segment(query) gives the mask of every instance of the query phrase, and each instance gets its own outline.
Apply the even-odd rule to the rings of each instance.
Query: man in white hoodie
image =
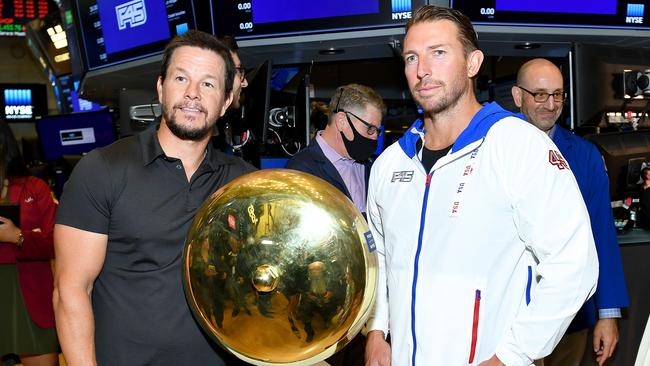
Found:
[[[473,78],[477,75],[483,59],[471,22],[459,11],[427,5],[417,11],[408,23],[403,52],[406,78],[413,97],[424,110],[423,120],[417,120],[401,139],[386,150],[375,163],[370,177],[367,214],[379,258],[378,299],[368,324],[370,330],[366,350],[367,365],[528,365],[550,353],[581,306],[593,292],[597,278],[598,266],[588,215],[573,174],[557,148],[545,134],[494,103],[480,105],[473,94]],[[535,264],[539,280],[534,289],[528,273]],[[391,344],[384,340],[390,332]]]

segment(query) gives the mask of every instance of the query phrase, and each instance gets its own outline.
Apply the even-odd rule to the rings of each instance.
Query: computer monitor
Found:
[[[413,12],[428,2],[424,0],[332,0],[322,2],[301,0],[260,0],[243,2],[231,1],[217,1],[213,0],[211,9],[213,16],[215,32],[219,34],[233,34],[239,39],[247,39],[308,34],[396,27],[400,27],[407,22]]]
[[[644,9],[648,1],[605,0],[593,1],[578,0],[568,1],[556,0],[540,1],[502,0],[451,0],[450,6],[468,16],[474,24],[558,27],[593,28],[650,29],[650,23],[648,16],[644,17]]]
[[[250,75],[248,82],[248,86],[244,91],[244,101],[245,123],[251,132],[256,143],[260,145],[266,144],[268,136],[268,125],[271,91],[271,83],[272,63],[270,60],[266,60],[254,71]]]
[[[65,114],[45,117],[37,120],[36,125],[40,143],[43,151],[43,160],[48,161],[56,160],[65,156],[76,155],[82,155],[96,148],[108,145],[116,140],[116,134],[114,128],[112,112],[106,110],[96,112]]]
[[[111,0],[75,0],[78,31],[87,70],[93,70],[162,53],[165,46],[172,37],[182,34],[191,29],[196,29],[197,25],[194,16],[194,1],[188,0],[165,1],[155,0],[135,0],[131,1]],[[203,0],[196,5],[204,4]]]
[[[11,84],[0,84],[0,118],[8,122],[33,122],[36,117],[47,115],[47,93],[45,84],[31,84],[13,83]]]
[[[640,173],[644,164],[650,163],[650,130],[640,130],[636,131],[605,133],[584,136],[596,145],[602,153],[606,166],[610,183],[610,194],[612,200],[620,200],[631,195],[634,196],[641,190],[640,183]]]
[[[647,104],[647,100],[627,99],[624,94],[623,74],[625,70],[644,70],[648,68],[648,60],[650,60],[650,50],[642,47],[625,47],[605,45],[574,43],[573,73],[574,79],[574,99],[575,113],[574,124],[579,127],[586,126],[597,126],[607,120],[607,113],[622,113],[631,112],[638,113],[642,112]]]

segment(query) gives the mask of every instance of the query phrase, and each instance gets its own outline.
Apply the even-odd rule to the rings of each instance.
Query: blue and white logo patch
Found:
[[[376,245],[373,237],[370,231],[368,231],[363,235],[365,236],[368,248],[371,253],[375,251],[376,249]]]

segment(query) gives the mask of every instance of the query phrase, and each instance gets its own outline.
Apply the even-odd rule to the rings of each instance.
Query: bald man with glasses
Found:
[[[613,354],[619,337],[616,319],[621,317],[621,308],[627,307],[629,302],[623,274],[622,265],[610,202],[608,178],[600,152],[593,144],[579,137],[557,124],[567,93],[564,89],[563,77],[557,66],[545,59],[534,59],[525,63],[518,72],[517,85],[511,88],[514,101],[527,121],[548,134],[568,163],[575,177],[588,210],[599,262],[599,278],[596,291],[593,297],[587,301],[577,314],[564,336],[551,355],[544,358],[544,366],[577,366],[581,364],[587,341],[588,328],[595,326],[592,344],[597,363],[602,366]]]

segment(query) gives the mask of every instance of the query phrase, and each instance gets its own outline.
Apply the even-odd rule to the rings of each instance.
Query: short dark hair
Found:
[[[239,48],[237,43],[234,37],[230,35],[216,35],[216,38],[220,41],[233,52],[237,52]]]
[[[413,25],[424,22],[431,22],[445,20],[452,22],[457,26],[458,32],[459,40],[463,46],[465,56],[474,51],[479,49],[478,42],[478,37],[469,18],[458,10],[430,5],[425,5],[418,9],[406,25],[406,33]]]
[[[160,74],[161,81],[165,81],[169,65],[174,52],[177,49],[184,46],[195,47],[210,51],[221,57],[224,61],[225,68],[224,72],[225,76],[224,85],[224,97],[227,97],[232,91],[235,72],[235,66],[230,54],[230,50],[220,41],[213,35],[203,32],[195,30],[190,30],[185,33],[174,37],[167,45],[164,50]]]
[[[17,141],[8,124],[4,121],[0,120],[0,184],[7,178],[12,177],[29,176],[31,174],[24,161],[20,152]]]
[[[375,107],[381,112],[382,116],[386,115],[387,109],[381,97],[375,90],[367,86],[358,84],[348,84],[337,88],[330,101],[329,108],[330,119],[329,123],[331,123],[332,115],[340,110],[353,111],[365,109],[369,104]]]

